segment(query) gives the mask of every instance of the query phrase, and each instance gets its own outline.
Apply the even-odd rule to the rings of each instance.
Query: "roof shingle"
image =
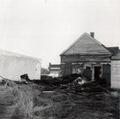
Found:
[[[111,55],[111,54],[107,49],[105,46],[95,39],[91,37],[88,33],[85,33],[81,35],[82,36],[78,38],[76,42],[71,45],[68,49],[64,51],[61,55],[74,55],[72,54],[76,55],[74,54],[85,55]]]

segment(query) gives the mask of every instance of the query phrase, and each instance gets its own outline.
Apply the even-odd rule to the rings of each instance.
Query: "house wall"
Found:
[[[108,62],[108,64],[103,64],[103,70],[102,79],[104,79],[107,86],[111,86],[111,66]]]
[[[73,64],[76,63],[77,66],[81,65],[80,64],[80,63],[84,65],[79,67],[83,67],[85,66],[85,65],[91,67],[92,68],[91,64],[98,64],[99,65],[101,63],[105,63],[110,62],[110,58],[109,60],[108,56],[87,56],[73,55],[68,55],[70,56],[67,55],[65,56],[61,56],[61,62],[62,66],[61,71],[62,69],[62,75],[68,75],[72,73]]]
[[[64,73],[65,75],[69,75],[72,74],[72,64],[69,62],[65,64],[65,68]]]
[[[41,69],[41,64],[39,60],[30,58],[29,57],[21,56],[4,55],[3,55],[0,55],[0,75],[6,78],[13,80],[20,80],[20,75],[26,74],[27,73],[30,79],[40,79]]]
[[[88,62],[92,61],[101,62],[106,62],[110,61],[109,57],[107,55],[103,56],[105,55],[98,56],[100,55],[96,56],[98,55],[91,56],[87,55],[89,56],[85,55],[84,56],[78,55],[61,55],[61,63],[75,62],[81,62],[79,61],[83,62],[88,61],[86,62],[90,61]]]
[[[114,88],[120,88],[120,60],[112,60],[111,63],[111,87]]]
[[[95,56],[97,57],[93,56],[82,56],[82,58],[79,56],[65,56],[61,57],[62,66],[61,64],[62,70],[61,68],[62,72],[62,75],[69,75],[75,72],[81,73],[86,77],[89,79],[94,80],[96,80],[94,75],[95,71],[95,66],[99,66],[101,67],[101,71],[100,78],[104,79],[107,86],[110,86],[111,84],[111,74],[110,76],[111,72],[110,59],[105,57],[106,56]]]
[[[53,64],[49,63],[49,75],[54,76],[60,76],[61,70],[61,66],[58,64]]]

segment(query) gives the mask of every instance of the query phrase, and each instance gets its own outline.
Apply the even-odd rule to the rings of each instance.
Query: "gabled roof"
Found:
[[[120,50],[119,50],[116,55],[112,56],[112,58],[110,59],[115,60],[120,60]]]
[[[68,49],[64,51],[61,55],[77,55],[75,54],[82,55],[111,55],[111,54],[103,44],[102,44],[98,41],[92,37],[87,33],[85,33],[81,35],[82,36],[78,38],[76,42],[75,40],[75,44],[74,42]]]
[[[107,47],[107,49],[111,52],[113,56],[117,54],[119,51],[119,47]]]

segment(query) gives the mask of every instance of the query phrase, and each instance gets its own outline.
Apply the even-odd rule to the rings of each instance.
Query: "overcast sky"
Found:
[[[95,32],[95,38],[105,45],[108,46],[120,46],[120,0],[0,0],[0,49],[3,49],[35,57],[42,59],[42,63],[43,67],[47,67],[49,62],[54,63],[60,63],[60,59],[59,55],[81,35],[85,32]]]

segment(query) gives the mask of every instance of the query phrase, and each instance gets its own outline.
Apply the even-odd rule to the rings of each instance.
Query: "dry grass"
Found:
[[[85,96],[78,94],[74,94],[69,92],[69,93],[65,91],[61,92],[58,91],[54,93],[49,95],[50,94],[41,94],[41,98],[42,97],[48,98],[53,101],[53,105],[50,108],[38,113],[37,112],[37,116],[42,115],[42,117],[45,119],[49,119],[47,118],[52,117],[56,119],[117,119],[118,117],[118,109],[117,105],[118,103],[118,99],[105,94],[104,93],[94,94],[90,96]]]
[[[45,87],[36,85],[36,84],[31,83],[29,84],[23,84],[5,85],[1,85],[0,88],[0,119],[117,119],[118,117],[118,96],[113,96],[104,92],[95,93],[97,92],[92,92],[88,94],[87,92],[81,93],[76,93],[78,94],[73,93],[69,88],[69,90],[61,89],[57,89],[52,92],[44,92],[44,94],[41,90]]]

